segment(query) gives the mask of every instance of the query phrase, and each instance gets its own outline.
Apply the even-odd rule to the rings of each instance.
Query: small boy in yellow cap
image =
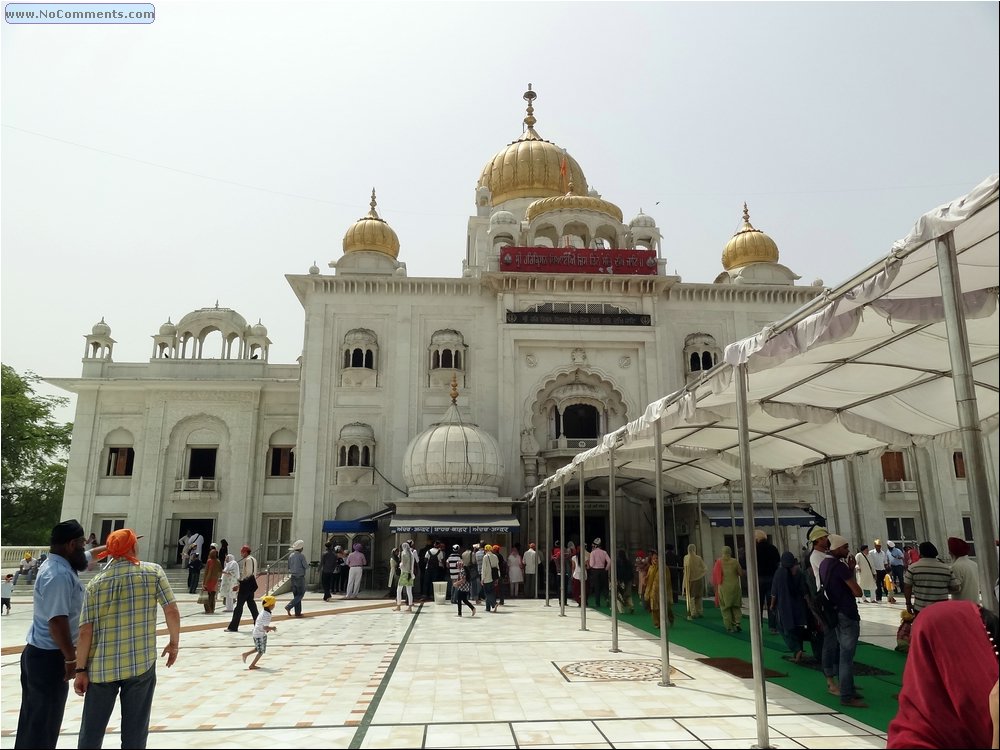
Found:
[[[252,633],[254,648],[242,654],[244,664],[250,655],[256,653],[255,657],[247,669],[258,669],[257,664],[266,651],[267,632],[276,631],[277,627],[270,625],[273,610],[276,605],[276,597],[267,594],[261,600],[263,609],[257,616]]]

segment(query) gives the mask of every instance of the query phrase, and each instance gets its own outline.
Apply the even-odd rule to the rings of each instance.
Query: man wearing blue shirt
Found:
[[[20,658],[22,697],[14,748],[55,748],[61,727],[68,690],[68,684],[76,672],[76,644],[79,633],[79,618],[82,608],[84,590],[77,572],[87,570],[88,562],[85,553],[85,531],[76,519],[60,523],[51,530],[50,553],[45,565],[40,568],[35,582],[33,618],[26,637],[26,645]]]

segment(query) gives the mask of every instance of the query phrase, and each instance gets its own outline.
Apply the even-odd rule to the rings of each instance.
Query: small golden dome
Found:
[[[772,263],[777,263],[779,258],[779,251],[774,241],[767,234],[751,226],[747,204],[743,204],[743,226],[727,244],[722,254],[722,264],[726,271],[753,263],[767,262]]]
[[[380,252],[390,256],[395,259],[398,255],[400,247],[398,238],[394,230],[377,214],[376,205],[375,189],[373,188],[371,197],[370,210],[367,215],[362,217],[348,229],[343,239],[343,254],[360,251],[369,251]]]
[[[493,156],[483,168],[477,187],[487,187],[491,192],[494,206],[515,198],[530,197],[539,198],[561,196],[566,192],[568,183],[572,181],[582,193],[586,193],[588,189],[586,178],[578,162],[563,149],[541,137],[534,128],[535,121],[532,103],[537,96],[530,84],[523,97],[528,103],[524,123],[527,127],[523,135]]]
[[[574,195],[574,183],[570,180],[569,191],[564,195],[539,199],[530,204],[526,212],[526,219],[530,222],[540,215],[553,211],[562,210],[585,210],[598,212],[610,217],[620,223],[623,219],[623,215],[619,207],[609,202],[599,198],[583,195]]]

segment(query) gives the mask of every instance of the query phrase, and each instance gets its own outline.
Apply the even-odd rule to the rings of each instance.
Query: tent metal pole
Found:
[[[965,318],[961,306],[961,289],[953,231],[935,240],[935,244],[949,350],[952,367],[952,377],[961,434],[974,541],[977,546],[983,604],[995,613],[998,604],[991,583],[998,579],[998,561],[993,545],[996,535],[996,515],[990,502],[981,427],[970,359],[968,333]]]
[[[838,533],[840,529],[839,515],[836,492],[834,481],[834,475],[832,465],[832,461],[827,462],[827,470],[830,498],[830,510],[833,521],[833,527]],[[826,522],[829,524],[829,520]]]
[[[738,552],[739,552],[736,534],[736,525],[735,508],[733,490],[731,482],[727,482],[727,487],[729,499],[730,507],[731,533],[733,541],[733,550],[732,550],[734,557],[739,557]]]
[[[560,617],[565,617],[566,600],[565,595],[565,556],[564,552],[566,548],[565,529],[565,475],[560,477],[560,531],[559,580]]]
[[[618,586],[617,573],[617,496],[615,458],[615,446],[611,443],[609,450],[609,553],[611,560],[611,565],[609,573],[610,581],[610,596],[612,644],[610,649],[611,653],[619,653],[618,612],[617,599]]]
[[[770,472],[768,482],[771,502],[774,533],[774,541],[781,544],[779,536],[780,530],[780,521],[778,513],[778,508],[775,489],[776,480],[776,476],[775,472]],[[782,548],[787,549],[787,544],[784,544]]]
[[[673,686],[670,676],[669,647],[669,621],[667,615],[666,588],[665,549],[665,514],[663,504],[662,471],[662,436],[660,430],[660,419],[654,423],[655,476],[657,542],[658,568],[657,573],[658,599],[660,626],[661,662],[661,677],[660,686]]]
[[[861,526],[861,522],[860,509],[857,494],[857,482],[855,460],[850,457],[847,462],[846,468],[847,486],[847,502],[853,527],[852,531],[852,535],[860,547],[861,540],[865,540],[865,534]]]
[[[531,504],[526,504],[526,538],[521,540],[523,546],[526,550],[528,542],[531,538],[531,531],[532,509]],[[537,515],[537,492],[532,493],[532,499],[534,502],[536,517]]]
[[[551,499],[551,487],[546,484],[546,536],[544,549],[547,558],[544,562],[545,570],[545,606],[550,608],[551,574],[551,566],[550,562],[552,553],[552,522]],[[537,598],[537,589],[535,595]]]
[[[580,630],[586,632],[587,590],[587,571],[585,563],[587,554],[585,547],[585,506],[584,499],[585,493],[584,468],[582,463],[579,468],[579,499],[578,516],[580,540],[578,550],[578,571],[580,575],[579,582],[581,623]]]
[[[916,490],[919,511],[923,528],[923,533],[918,535],[917,543],[921,539],[937,538],[940,527],[936,519],[931,519],[928,512],[921,471],[921,464],[919,450],[916,446],[909,446],[908,451],[913,469],[913,474]]]
[[[753,535],[755,522],[753,516],[753,489],[751,483],[751,470],[747,400],[748,382],[748,369],[745,363],[737,366],[734,381],[735,385],[743,501],[744,525],[744,541],[746,548],[748,591],[751,611],[755,614],[750,618],[751,639],[750,639],[753,671],[757,732],[757,748],[770,748],[762,647],[762,624],[761,620],[762,604],[760,600],[756,547]]]

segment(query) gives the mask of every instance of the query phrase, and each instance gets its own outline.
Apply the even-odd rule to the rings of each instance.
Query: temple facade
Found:
[[[594,189],[577,159],[538,132],[530,87],[521,135],[488,159],[477,181],[465,242],[455,238],[457,276],[417,278],[406,273],[406,246],[420,238],[399,238],[390,225],[392,206],[380,206],[373,189],[367,212],[345,231],[340,255],[285,279],[304,310],[304,330],[274,332],[217,303],[159,326],[147,362],[117,363],[110,326],[102,319],[86,337],[81,377],[49,381],[78,395],[63,512],[102,536],[123,525],[141,530],[150,541],[148,557],[169,566],[179,560],[177,541],[186,531],[198,530],[208,539],[251,544],[262,561],[279,560],[293,539],[306,539],[308,558],[317,560],[325,540],[362,541],[378,569],[397,538],[492,539],[503,545],[544,539],[542,512],[522,501],[527,490],[606,434],[641,414],[648,402],[674,391],[719,361],[724,346],[787,314],[822,292],[821,284],[797,285],[798,276],[780,262],[775,240],[754,226],[745,205],[718,219],[723,227],[742,213],[743,227],[714,248],[676,248],[655,218],[635,206],[633,219]],[[786,545],[798,545],[795,529],[822,517],[840,530],[903,540],[946,532],[959,535],[967,510],[956,454],[936,452],[923,456],[891,453],[835,474],[821,467],[774,479],[755,490],[781,504]],[[669,497],[668,539],[681,547],[695,541],[711,556],[730,538],[727,489]],[[630,550],[654,543],[652,482],[636,482],[619,489],[618,541]],[[721,268],[716,278],[694,283],[666,273],[671,253],[722,251]],[[585,485],[586,538],[608,537],[608,482],[597,479]],[[270,362],[271,336],[302,336],[302,354],[295,363]],[[578,493],[567,496],[567,537],[577,539]],[[927,475],[923,495],[917,498],[917,472]],[[848,492],[866,504],[849,506]]]

